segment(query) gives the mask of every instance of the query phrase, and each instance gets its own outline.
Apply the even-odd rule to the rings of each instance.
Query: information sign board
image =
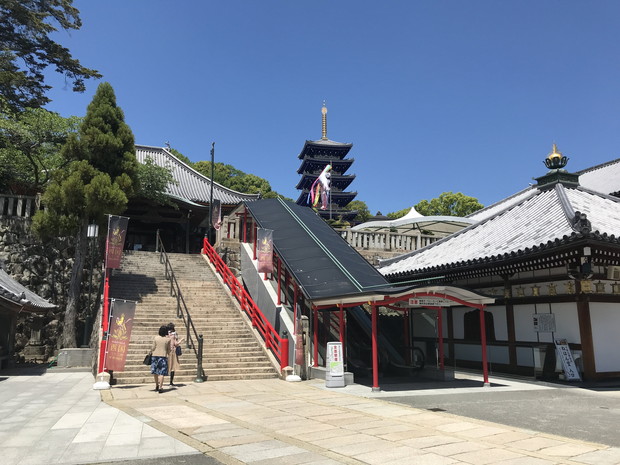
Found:
[[[409,305],[413,307],[429,306],[436,307],[444,307],[456,304],[452,300],[437,297],[422,297],[418,298],[409,298]]]
[[[569,347],[568,343],[566,339],[554,339],[554,341],[558,356],[560,358],[566,379],[569,380],[581,380],[580,375],[573,358],[572,353]]]
[[[532,315],[534,331],[539,332],[556,332],[555,315],[551,313],[537,313]]]

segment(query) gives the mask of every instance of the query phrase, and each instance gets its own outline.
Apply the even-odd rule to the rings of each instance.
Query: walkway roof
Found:
[[[264,199],[254,202],[248,202],[246,206],[259,227],[273,230],[273,248],[300,287],[305,297],[315,305],[320,306],[384,301],[385,297],[395,297],[404,296],[412,292],[444,293],[453,297],[476,303],[489,303],[495,300],[462,289],[450,288],[446,286],[394,286],[310,208],[280,199]]]

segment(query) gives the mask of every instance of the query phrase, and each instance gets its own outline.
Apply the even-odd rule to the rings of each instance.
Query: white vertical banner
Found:
[[[560,358],[566,379],[570,381],[575,380],[581,381],[581,377],[577,368],[567,341],[566,339],[554,339],[556,350],[559,358]]]

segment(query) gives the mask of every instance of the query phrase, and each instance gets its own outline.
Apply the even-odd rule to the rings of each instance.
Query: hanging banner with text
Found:
[[[117,371],[124,371],[127,353],[133,323],[136,303],[131,301],[121,301],[113,299],[111,303],[110,316],[111,314],[111,322],[109,334],[107,342],[107,353],[105,366],[108,370]]]
[[[269,273],[273,273],[273,230],[268,229],[258,228],[257,231],[257,250],[258,268],[258,272]]]
[[[221,201],[216,199],[214,201],[213,199],[212,212],[212,223],[213,227],[215,230],[219,230],[221,226],[222,221],[221,218]]]
[[[129,218],[119,216],[109,215],[107,240],[106,241],[106,268],[112,268],[116,269],[121,267],[120,266],[122,255]]]

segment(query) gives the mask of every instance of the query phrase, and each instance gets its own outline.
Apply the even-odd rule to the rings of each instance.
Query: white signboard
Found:
[[[567,380],[581,380],[580,375],[573,358],[572,353],[569,347],[568,343],[566,339],[554,339],[554,341],[558,356],[561,360],[563,369]]]
[[[551,313],[538,313],[532,315],[534,331],[539,332],[556,332],[555,315]]]
[[[338,342],[327,342],[327,366],[329,373],[333,376],[344,376],[344,365],[343,356],[342,343]]]
[[[419,298],[409,298],[409,305],[413,307],[427,306],[442,307],[450,306],[456,303],[450,300],[437,297],[438,298],[432,297],[423,297]]]

